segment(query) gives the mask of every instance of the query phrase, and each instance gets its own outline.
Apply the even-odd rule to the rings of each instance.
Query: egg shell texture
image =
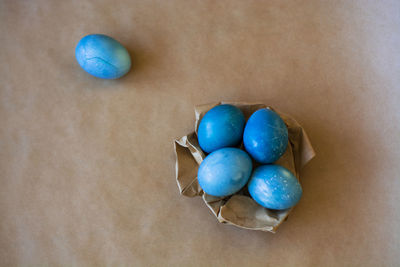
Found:
[[[257,161],[264,164],[276,162],[285,152],[288,144],[288,130],[284,122],[277,113],[269,109],[265,108],[255,111],[250,117],[246,124],[243,136],[243,140],[246,151]]]
[[[203,191],[210,195],[220,197],[228,196],[237,192],[246,185],[250,177],[252,169],[252,163],[251,159],[246,152],[237,148],[224,148],[217,150],[207,156],[202,162],[198,171],[198,182]]]
[[[218,149],[225,147],[230,147],[239,145],[242,141],[242,137],[245,124],[245,117],[240,109],[232,105],[226,104],[222,104],[213,108],[206,113],[200,122],[198,130],[198,138],[199,144],[203,151],[210,153]]]
[[[114,79],[119,78],[126,74],[131,69],[131,59],[129,54],[125,47],[121,45],[118,41],[108,36],[100,34],[91,34],[82,38],[76,46],[75,53],[76,58],[79,64],[85,71],[94,76],[105,79]]]
[[[302,187],[294,175],[290,171],[283,167],[278,165],[262,165],[255,169],[251,177],[248,185],[248,189],[251,196],[257,203],[266,208],[278,210],[282,210],[287,209],[297,204],[302,195]]]

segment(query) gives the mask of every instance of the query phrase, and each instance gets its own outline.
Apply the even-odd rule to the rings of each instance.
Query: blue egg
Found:
[[[257,161],[264,164],[276,162],[285,152],[288,144],[288,130],[284,122],[277,113],[269,109],[260,109],[253,113],[246,124],[244,131],[243,140],[246,151]]]
[[[278,165],[262,165],[255,169],[251,177],[248,185],[248,189],[251,196],[257,203],[266,208],[278,210],[287,209],[297,204],[302,195],[302,187],[294,175],[290,171],[283,167]]]
[[[212,196],[222,197],[230,195],[235,193],[245,186],[250,177],[252,169],[252,161],[248,154],[244,151],[237,148],[223,148],[209,154],[202,162],[198,171],[198,181],[203,191]]]
[[[234,106],[227,104],[219,105],[213,108],[206,113],[200,122],[198,130],[198,141],[203,151],[210,153],[221,148],[235,146],[239,145],[242,139],[242,136],[245,123],[245,118],[241,110]]]
[[[125,47],[121,45],[118,41],[108,36],[100,34],[91,34],[93,35],[88,35],[82,38],[76,46],[75,53],[76,58],[79,64],[85,71],[94,76],[105,79],[117,79],[124,75],[130,70],[131,64],[131,59],[129,54]]]

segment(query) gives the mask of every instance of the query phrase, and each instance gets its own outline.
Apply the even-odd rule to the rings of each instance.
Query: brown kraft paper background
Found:
[[[208,195],[202,191],[197,180],[197,171],[199,165],[206,156],[199,146],[197,139],[197,132],[199,123],[207,111],[220,104],[231,104],[241,109],[247,121],[251,114],[259,109],[268,107],[267,105],[261,104],[239,103],[223,103],[207,104],[196,106],[195,111],[196,119],[194,132],[175,140],[176,168],[176,178],[181,194],[188,197],[201,196],[207,206],[221,223],[228,223],[245,229],[275,232],[278,227],[287,217],[293,208],[281,211],[275,211],[264,208],[256,203],[250,196],[243,194],[243,189],[231,196],[221,198]],[[283,166],[291,171],[299,179],[299,173],[301,168],[306,164],[315,156],[315,152],[304,130],[295,120],[288,116],[276,111],[284,121],[288,128],[289,138],[289,144],[285,153],[275,164]]]
[[[289,267],[398,266],[400,261],[400,33],[399,0],[217,0],[95,0],[28,0],[0,0],[0,266],[212,266]],[[191,198],[180,195],[175,179],[175,158],[173,140],[193,131],[193,108],[200,103],[235,102],[264,103],[295,118],[306,131],[317,156],[301,169],[302,198],[276,233],[253,231],[219,223],[200,197]],[[101,33],[111,36],[123,44],[132,55],[132,70],[119,80],[103,80],[90,76],[79,67],[74,54],[77,42],[88,33]],[[196,169],[179,169],[191,177],[195,177]]]

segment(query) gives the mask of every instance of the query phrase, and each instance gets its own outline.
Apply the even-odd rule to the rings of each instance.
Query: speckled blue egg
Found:
[[[76,46],[75,53],[76,58],[79,64],[85,71],[94,76],[105,79],[116,79],[121,77],[129,71],[131,66],[131,59],[129,54],[125,47],[121,45],[118,41],[108,36],[100,34],[91,34],[93,35],[88,35],[82,38]]]
[[[283,210],[292,207],[298,203],[302,195],[302,187],[294,175],[290,171],[283,167],[278,165],[262,165],[255,169],[251,177],[248,185],[248,189],[251,196],[257,203],[266,208],[278,210]]]
[[[237,148],[223,148],[210,153],[202,162],[198,171],[198,182],[203,191],[212,196],[222,197],[230,195],[235,193],[245,186],[249,179],[252,171],[252,161],[248,154],[244,151]]]
[[[242,139],[243,131],[245,124],[245,117],[240,109],[232,105],[226,104],[222,104],[213,108],[206,113],[200,122],[198,130],[198,141],[203,151],[210,153],[218,149],[226,147],[230,147],[239,145]]]
[[[285,152],[288,144],[288,130],[284,122],[276,112],[266,108],[264,109],[260,109],[253,113],[247,122],[244,131],[243,140],[246,151],[257,161],[264,164],[276,162]]]

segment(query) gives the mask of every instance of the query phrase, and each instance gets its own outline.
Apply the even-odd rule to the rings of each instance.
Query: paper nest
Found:
[[[197,131],[199,123],[205,113],[214,107],[220,104],[231,104],[241,109],[245,116],[246,120],[250,117],[252,113],[261,108],[272,108],[264,104],[232,103],[214,103],[195,106],[195,112],[196,119],[195,126],[195,131],[181,138],[175,140],[174,144],[176,157],[176,180],[181,194],[188,197],[201,196],[207,206],[213,213],[219,222],[234,225],[241,228],[255,230],[274,232],[287,217],[293,208],[279,211],[265,208],[255,202],[249,195],[246,186],[236,194],[226,197],[216,197],[206,194],[201,188],[197,180],[197,173],[199,165],[206,156],[199,146],[197,139]],[[285,154],[275,163],[287,168],[299,178],[299,170],[315,156],[315,152],[308,138],[306,133],[296,120],[274,109],[279,114],[284,121],[288,129],[289,137],[289,144]]]

